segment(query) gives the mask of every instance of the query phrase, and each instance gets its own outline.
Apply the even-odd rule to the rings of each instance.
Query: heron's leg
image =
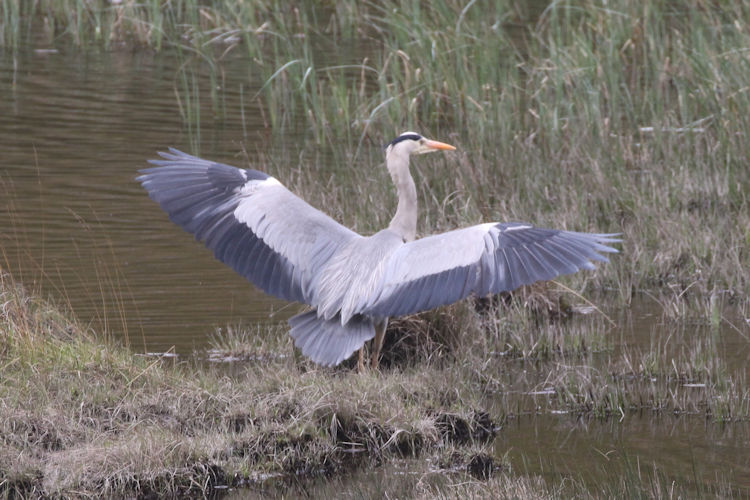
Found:
[[[380,354],[384,341],[386,329],[388,322],[388,318],[385,318],[383,321],[375,325],[376,333],[375,337],[373,341],[373,349],[371,361],[371,367],[374,369],[378,367],[379,362]]]
[[[358,367],[358,373],[363,373],[365,370],[364,355],[364,351],[365,347],[364,345],[360,348],[359,353],[357,369]]]

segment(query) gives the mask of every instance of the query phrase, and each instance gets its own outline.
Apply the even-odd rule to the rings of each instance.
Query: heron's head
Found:
[[[455,146],[425,138],[418,133],[407,131],[397,137],[386,146],[386,157],[394,154],[409,156],[415,154],[422,154],[442,150],[455,150]]]

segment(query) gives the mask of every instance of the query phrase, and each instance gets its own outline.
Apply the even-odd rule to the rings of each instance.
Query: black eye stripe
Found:
[[[419,141],[423,137],[417,134],[405,134],[396,138],[384,147],[384,149],[390,146],[396,145],[396,144],[405,140],[410,140]]]

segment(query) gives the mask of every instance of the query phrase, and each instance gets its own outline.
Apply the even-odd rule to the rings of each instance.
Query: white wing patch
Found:
[[[505,232],[509,232],[513,231],[529,229],[533,227],[534,226],[528,225],[518,225],[514,226],[507,227],[502,231]],[[495,225],[494,222],[493,225]]]
[[[275,186],[283,186],[276,178],[270,176],[263,180],[251,180],[239,188],[238,193],[241,196],[251,196],[256,193],[260,189]],[[247,178],[246,174],[242,172],[243,176]]]

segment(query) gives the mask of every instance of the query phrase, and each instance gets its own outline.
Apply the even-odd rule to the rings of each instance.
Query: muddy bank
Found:
[[[0,322],[0,389],[3,403],[0,408],[0,497],[134,495],[141,497],[204,495],[230,487],[240,487],[273,479],[333,476],[361,467],[380,465],[395,457],[416,457],[440,451],[445,469],[460,470],[484,478],[497,469],[489,450],[483,449],[499,429],[497,424],[477,401],[458,394],[453,383],[429,368],[358,375],[345,370],[320,370],[311,365],[280,357],[278,362],[248,363],[243,373],[230,378],[217,368],[134,356],[129,351],[97,337],[54,307],[26,293],[6,276],[0,283],[3,307]]]

